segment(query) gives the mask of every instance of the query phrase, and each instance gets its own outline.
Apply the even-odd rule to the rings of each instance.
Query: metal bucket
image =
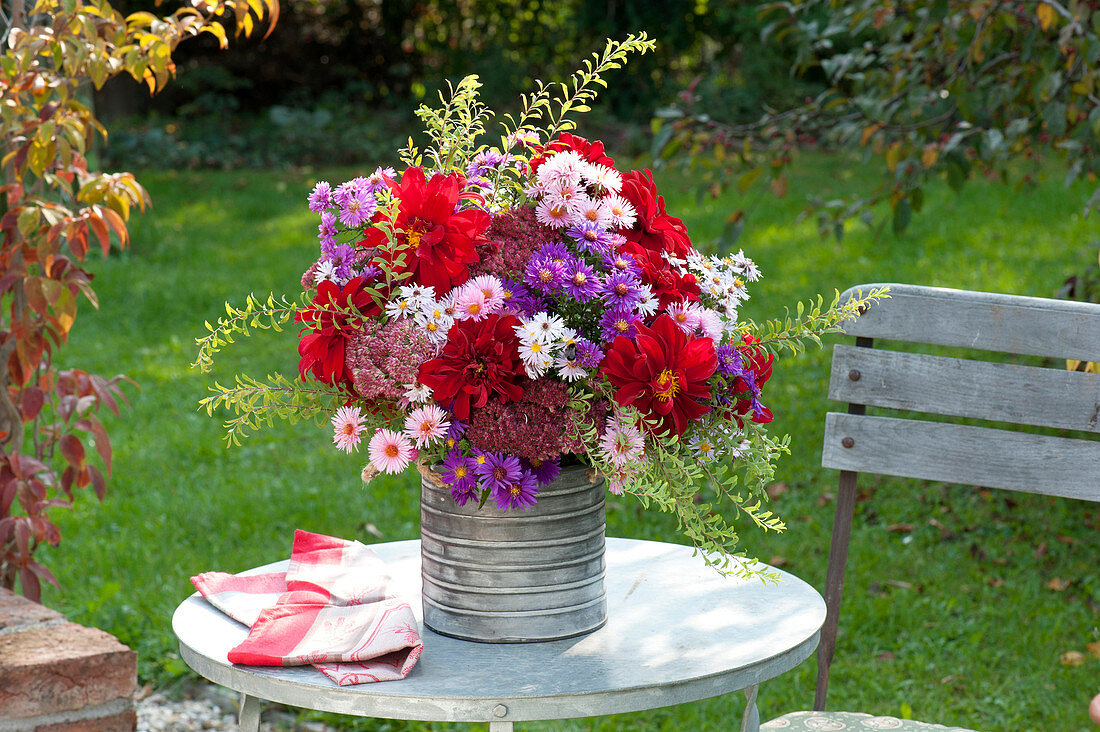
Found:
[[[421,470],[421,530],[424,625],[438,633],[467,640],[486,642],[536,642],[566,638],[591,632],[605,624],[604,559],[605,533],[604,479],[594,477],[589,468],[580,466],[564,468],[557,480],[539,491],[537,504],[528,511],[499,512],[490,500],[479,510],[474,500],[461,507],[455,504],[448,487],[433,473]]]

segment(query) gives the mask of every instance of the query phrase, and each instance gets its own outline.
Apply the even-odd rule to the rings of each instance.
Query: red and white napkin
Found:
[[[340,686],[405,678],[413,668],[423,649],[414,615],[408,603],[388,594],[389,576],[382,561],[364,544],[297,530],[295,536],[288,572],[242,576],[210,571],[191,578],[193,585],[206,600],[230,617],[250,627],[248,638],[227,654],[231,663],[277,666],[313,665]]]

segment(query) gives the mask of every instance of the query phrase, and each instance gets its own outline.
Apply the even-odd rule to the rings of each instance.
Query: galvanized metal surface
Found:
[[[593,631],[606,621],[604,542],[605,518],[603,478],[597,478],[583,466],[565,468],[557,480],[540,490],[537,504],[527,511],[500,512],[491,501],[479,509],[475,500],[459,507],[439,477],[424,470],[421,482],[421,530],[424,624],[436,632],[457,638],[485,642],[538,642],[573,637]]]
[[[628,712],[693,701],[754,686],[791,669],[813,653],[826,608],[817,591],[797,577],[776,569],[782,580],[772,585],[721,577],[688,547],[654,542],[608,538],[606,549],[608,621],[604,627],[583,637],[533,644],[490,644],[461,641],[423,629],[424,655],[406,680],[341,688],[311,667],[273,668],[230,665],[226,653],[245,638],[248,631],[194,594],[178,607],[172,621],[183,658],[193,669],[213,682],[258,698],[300,707],[362,716],[439,721],[498,722],[569,718]],[[420,542],[383,543],[373,547],[388,566],[398,589],[418,613],[420,584]],[[282,562],[253,570],[269,573],[287,565]]]

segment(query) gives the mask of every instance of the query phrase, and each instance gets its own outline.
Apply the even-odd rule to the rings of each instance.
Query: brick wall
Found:
[[[136,688],[136,654],[106,632],[69,622],[60,614],[0,587],[0,732],[134,732],[136,724],[133,696]]]

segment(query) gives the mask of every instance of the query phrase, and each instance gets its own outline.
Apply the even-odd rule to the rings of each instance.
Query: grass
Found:
[[[67,363],[109,376],[122,371],[140,383],[121,417],[107,420],[115,447],[115,473],[104,505],[84,494],[74,511],[60,515],[63,543],[39,555],[59,576],[64,590],[47,589],[46,602],[76,621],[105,628],[139,651],[141,679],[164,687],[189,677],[170,630],[171,610],[192,591],[187,577],[211,569],[236,571],[285,556],[294,527],[371,541],[417,537],[417,487],[412,475],[360,485],[359,459],[334,452],[323,429],[278,426],[232,450],[224,449],[219,422],[195,411],[210,379],[188,369],[203,320],[216,317],[227,298],[239,303],[246,292],[292,292],[311,255],[314,223],[303,202],[316,174],[299,173],[147,173],[142,176],[157,207],[133,222],[133,249],[93,265],[102,309],[85,308],[62,356]],[[1097,625],[1100,512],[1091,504],[884,478],[862,480],[839,643],[830,692],[830,706],[994,730],[1087,730],[1086,703],[1098,689],[1099,660],[1089,656],[1082,666],[1061,665],[1060,656],[1100,639]],[[819,239],[811,223],[794,221],[807,192],[856,189],[876,174],[865,169],[838,180],[832,159],[808,155],[785,200],[763,199],[740,243],[765,271],[744,314],[759,320],[779,314],[785,304],[863,282],[893,281],[1048,296],[1069,272],[1083,265],[1097,222],[1078,216],[1087,191],[1052,183],[1021,193],[978,180],[959,198],[940,185],[928,191],[924,211],[901,238],[853,225],[842,242]],[[778,478],[788,489],[773,504],[790,525],[785,534],[764,536],[746,527],[743,540],[750,551],[822,586],[837,475],[819,465],[828,351],[782,361],[765,393],[778,430],[792,434],[793,453],[780,467]],[[520,724],[528,730],[726,730],[736,727],[744,697],[733,695],[649,712],[564,722]],[[223,353],[217,379],[239,372],[294,374],[297,361],[294,332],[255,338]],[[728,212],[744,204],[734,195],[697,204],[675,175],[659,176],[671,211],[681,215],[698,243],[716,237]],[[628,501],[609,501],[609,535],[679,541],[673,521]],[[815,666],[812,660],[762,688],[759,702],[764,718],[811,705]],[[328,718],[366,730],[461,729],[465,726]],[[349,171],[325,171],[325,176],[342,181]],[[1062,590],[1051,589],[1054,579],[1070,583]]]

